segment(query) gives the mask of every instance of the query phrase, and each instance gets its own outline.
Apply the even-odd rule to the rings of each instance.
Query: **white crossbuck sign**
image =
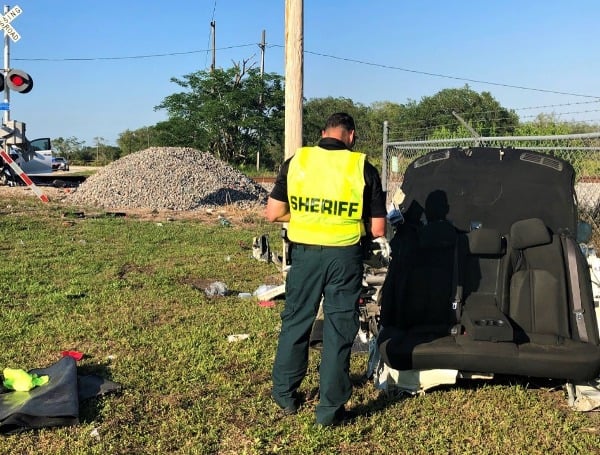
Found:
[[[17,42],[21,37],[19,34],[10,23],[17,17],[22,13],[22,9],[18,6],[14,6],[5,14],[0,16],[0,29],[4,30],[5,34],[10,37],[13,42]]]

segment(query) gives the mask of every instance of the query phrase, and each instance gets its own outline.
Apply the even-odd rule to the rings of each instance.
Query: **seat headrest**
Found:
[[[522,249],[551,243],[551,236],[549,231],[544,222],[538,218],[531,218],[529,219],[521,220],[514,223],[511,227],[510,232],[511,241],[513,249]]]
[[[469,253],[473,255],[499,255],[503,253],[502,236],[498,230],[489,228],[480,228],[466,234],[467,238],[468,248]]]

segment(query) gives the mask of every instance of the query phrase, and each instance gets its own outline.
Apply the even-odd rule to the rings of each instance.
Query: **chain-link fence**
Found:
[[[405,169],[413,160],[431,151],[447,148],[464,147],[483,147],[518,148],[542,152],[565,160],[571,163],[576,172],[575,190],[579,209],[579,218],[592,224],[594,245],[600,248],[600,132],[580,134],[541,136],[479,137],[399,142],[388,141],[389,128],[386,121],[384,127],[382,167],[382,182],[389,199],[401,184]]]

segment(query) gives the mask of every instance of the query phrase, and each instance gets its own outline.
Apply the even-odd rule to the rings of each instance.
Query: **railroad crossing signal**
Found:
[[[5,74],[0,76],[0,92],[6,88],[21,93],[28,93],[33,87],[33,80],[29,74],[21,70],[15,69],[9,69],[9,62],[5,60]],[[15,18],[22,14],[23,10],[16,4],[14,7],[7,11],[4,15],[0,15],[0,30],[4,30],[5,37],[10,37],[13,42],[17,42],[21,38],[19,34],[14,28],[11,23]],[[5,41],[5,57],[8,53],[8,43]],[[5,5],[5,10],[9,7]]]
[[[0,16],[0,29],[4,30],[5,35],[9,36],[12,41],[15,42],[19,41],[21,38],[19,34],[10,23],[17,17],[22,13],[22,9],[16,5],[5,14]]]
[[[21,70],[16,69],[12,69],[4,76],[4,80],[2,86],[14,91],[21,93],[28,93],[33,87],[33,80],[29,74]]]

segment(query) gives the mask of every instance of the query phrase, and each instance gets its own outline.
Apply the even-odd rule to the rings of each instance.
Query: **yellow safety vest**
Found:
[[[346,150],[327,150],[316,146],[300,148],[290,162],[287,179],[288,195],[291,216],[288,227],[288,237],[292,242],[328,246],[345,246],[357,244],[366,231],[362,220],[363,204],[365,154]]]

